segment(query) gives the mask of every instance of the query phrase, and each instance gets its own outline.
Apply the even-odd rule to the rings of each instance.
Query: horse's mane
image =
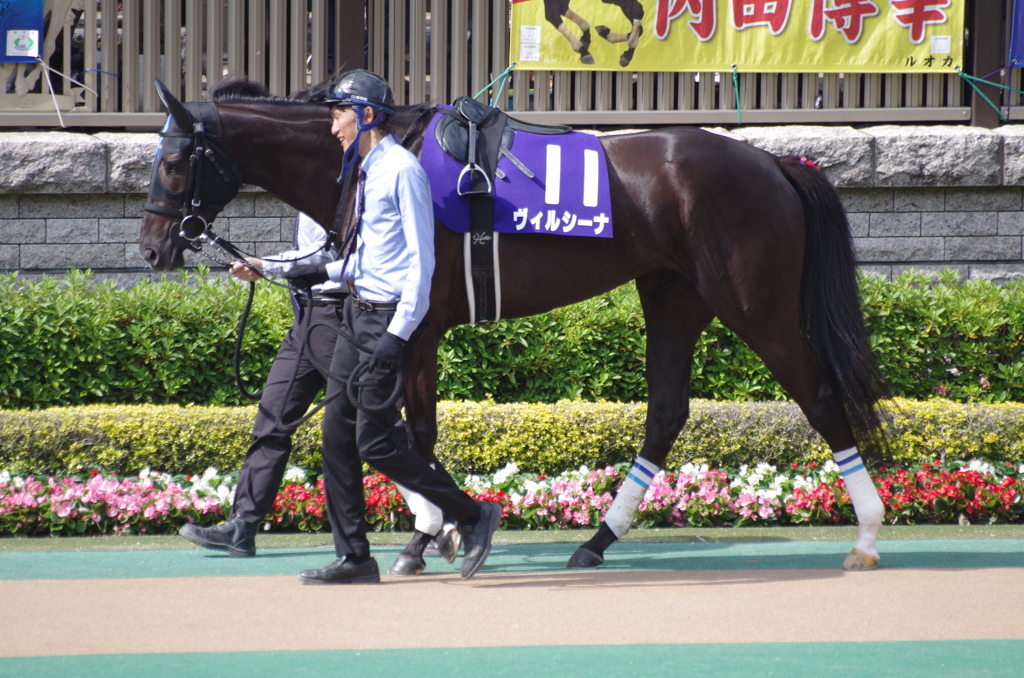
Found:
[[[209,94],[209,100],[218,103],[250,103],[254,102],[273,103],[298,103],[301,99],[286,98],[272,95],[262,83],[254,82],[243,79],[232,79],[217,84]]]
[[[333,76],[309,88],[294,92],[287,97],[273,96],[263,84],[242,79],[234,79],[221,82],[212,89],[208,98],[215,103],[255,103],[300,104],[323,104],[326,100],[334,80]],[[425,127],[426,123],[421,120],[426,113],[436,108],[432,103],[423,103],[405,106],[396,106],[390,120],[395,127],[406,131],[405,137],[419,131],[421,126]]]

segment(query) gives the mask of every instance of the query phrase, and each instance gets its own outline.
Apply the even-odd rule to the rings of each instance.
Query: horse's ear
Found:
[[[182,104],[160,80],[156,79],[155,84],[159,97],[169,115],[174,119],[176,125],[183,130],[191,130],[191,116]]]

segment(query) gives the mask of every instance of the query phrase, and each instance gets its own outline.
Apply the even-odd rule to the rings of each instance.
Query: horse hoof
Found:
[[[389,569],[387,574],[393,576],[413,576],[421,574],[425,568],[425,563],[422,557],[414,556],[401,552],[396,560]]]
[[[874,569],[880,561],[880,557],[871,555],[864,552],[857,548],[853,548],[844,561],[842,566],[844,570],[851,571],[861,571]]]
[[[620,57],[619,62],[621,67],[625,67],[629,65],[633,57],[634,53],[634,49],[631,48],[624,52]]]
[[[585,569],[594,568],[602,564],[604,560],[602,556],[580,546],[566,564],[568,569]]]
[[[606,26],[600,25],[602,26],[596,26],[595,29],[599,35],[603,38],[607,39],[610,32],[610,29]]]
[[[588,65],[594,65],[595,61],[592,55],[587,54],[581,57],[581,63]]]

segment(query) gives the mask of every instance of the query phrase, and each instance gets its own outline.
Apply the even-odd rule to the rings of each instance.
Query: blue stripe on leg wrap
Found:
[[[650,484],[651,480],[644,480],[636,476],[632,471],[627,474],[626,480],[631,480],[637,484],[641,487],[646,489]]]

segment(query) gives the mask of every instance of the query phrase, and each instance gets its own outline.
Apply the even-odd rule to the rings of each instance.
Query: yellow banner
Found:
[[[952,72],[963,64],[964,0],[513,0],[510,59],[521,70],[731,71],[734,64],[741,72],[886,72],[929,73]]]

